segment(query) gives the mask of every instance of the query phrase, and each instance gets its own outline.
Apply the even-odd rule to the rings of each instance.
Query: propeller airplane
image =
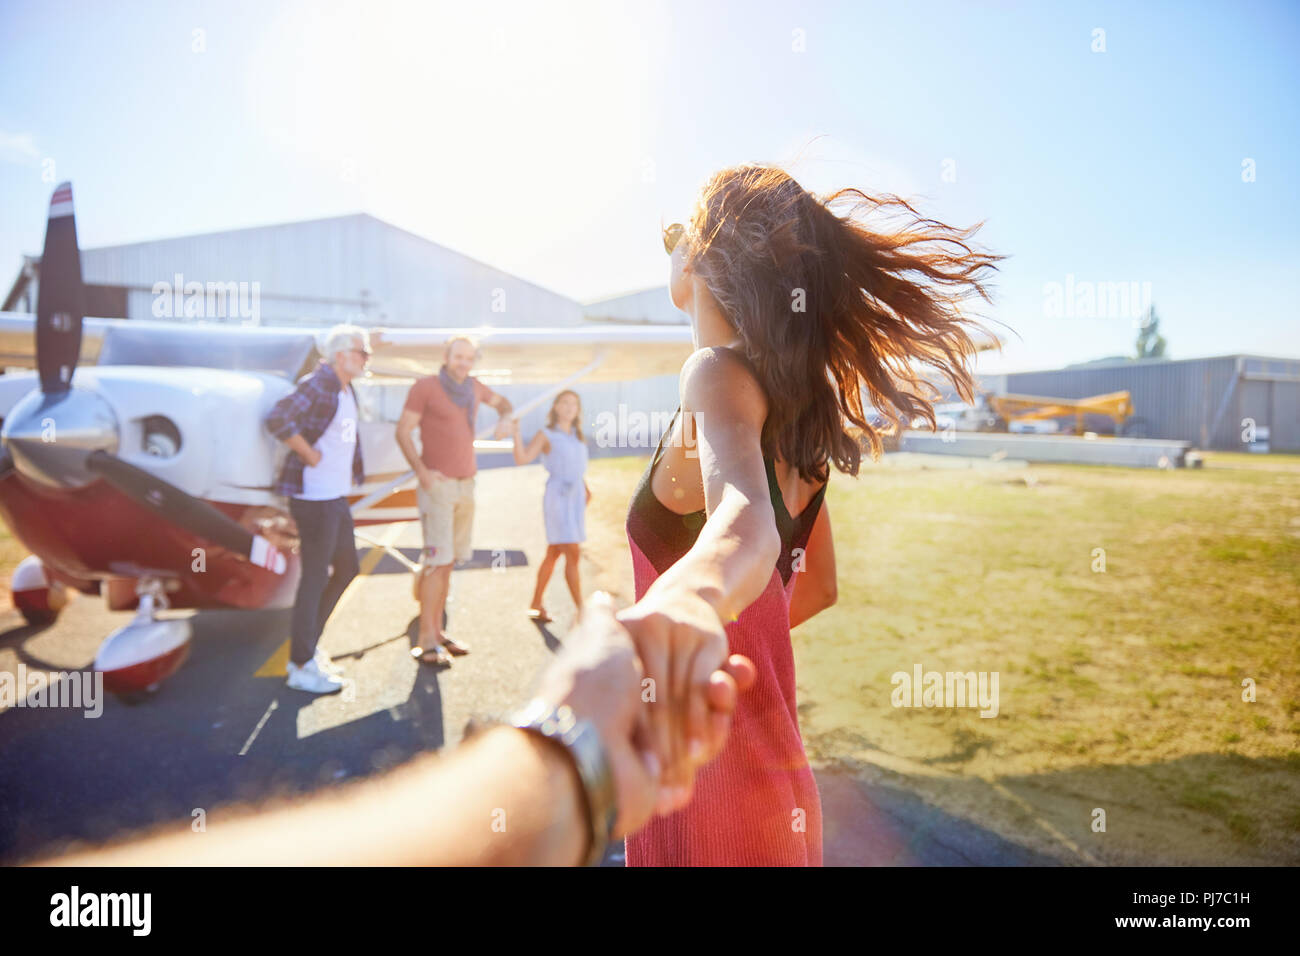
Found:
[[[0,375],[0,516],[32,555],[20,564],[13,578],[15,604],[31,623],[56,618],[70,589],[106,596],[110,610],[137,610],[133,620],[104,639],[93,662],[109,691],[132,698],[157,688],[186,659],[191,633],[188,619],[156,616],[161,608],[271,609],[291,605],[299,573],[291,519],[271,485],[286,449],[262,425],[268,412],[320,358],[313,330],[83,317],[85,300],[70,183],[62,183],[51,198],[35,315],[0,312],[0,365],[35,369]],[[463,334],[479,343],[481,365],[514,382],[552,385],[512,413],[518,418],[576,381],[616,381],[677,373],[692,347],[690,326],[588,326],[553,328],[383,328],[371,330],[373,382],[393,381],[436,372],[447,340]],[[357,526],[417,519],[413,477],[394,439],[395,423],[364,399],[359,430],[368,481],[350,497]],[[504,447],[480,434],[479,450]]]

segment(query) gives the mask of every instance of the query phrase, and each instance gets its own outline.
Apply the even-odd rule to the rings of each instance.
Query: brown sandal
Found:
[[[543,610],[538,610],[530,608],[528,614],[530,619],[537,623],[548,623],[554,620]]]
[[[453,655],[460,656],[470,653],[470,648],[457,642],[449,637],[445,637],[443,641],[443,647]]]
[[[421,663],[438,666],[448,666],[452,665],[452,659],[441,645],[436,645],[430,648],[413,647],[410,652],[412,657]],[[430,658],[430,654],[435,656]]]

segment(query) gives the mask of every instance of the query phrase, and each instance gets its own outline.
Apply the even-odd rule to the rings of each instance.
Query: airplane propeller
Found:
[[[170,522],[277,573],[284,573],[287,560],[264,538],[253,533],[205,501],[116,456],[118,431],[115,413],[101,395],[71,386],[80,351],[85,300],[70,183],[59,184],[52,196],[41,267],[36,326],[36,356],[40,390],[20,401],[4,424],[1,469],[7,460],[32,480],[58,487],[77,487],[101,478],[131,499]]]
[[[137,503],[196,535],[234,552],[247,556],[252,562],[281,573],[285,570],[285,558],[265,539],[249,531],[206,501],[191,495],[162,479],[105,451],[95,451],[88,456],[87,467]]]
[[[74,215],[71,182],[64,182],[57,187],[51,199],[42,259],[37,310],[36,339],[37,365],[42,391],[49,397],[69,392],[80,349],[85,299]]]

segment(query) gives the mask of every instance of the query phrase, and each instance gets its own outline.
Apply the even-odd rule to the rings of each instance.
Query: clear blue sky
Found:
[[[1050,317],[1044,291],[1050,282],[1149,282],[1173,358],[1247,351],[1300,357],[1300,3],[634,3],[473,4],[77,3],[3,1],[0,16],[0,284],[7,290],[24,253],[39,253],[51,184],[41,181],[45,159],[74,184],[83,247],[364,211],[583,301],[665,282],[658,221],[680,219],[710,171],[740,161],[780,161],[818,193],[843,185],[903,193],[935,217],[961,226],[986,219],[983,242],[1006,255],[992,315],[1018,332],[981,370],[1035,368],[1132,351],[1133,321],[1123,317]],[[1254,160],[1255,182],[1242,182],[1244,159]],[[1105,52],[1093,52],[1096,28],[1104,30]]]

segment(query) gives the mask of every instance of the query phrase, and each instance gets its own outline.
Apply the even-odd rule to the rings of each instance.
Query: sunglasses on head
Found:
[[[663,241],[666,252],[671,255],[677,245],[681,240],[685,232],[685,227],[679,223],[674,223],[663,229]]]

